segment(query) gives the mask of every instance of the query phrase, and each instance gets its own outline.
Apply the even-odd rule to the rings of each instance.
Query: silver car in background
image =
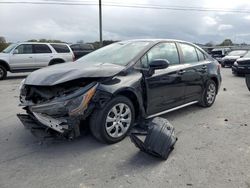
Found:
[[[74,61],[75,57],[71,49],[67,44],[61,43],[45,43],[23,42],[25,43],[11,44],[4,50],[0,54],[0,80],[4,79],[7,75],[7,71],[15,73],[18,72],[29,72],[50,65]]]

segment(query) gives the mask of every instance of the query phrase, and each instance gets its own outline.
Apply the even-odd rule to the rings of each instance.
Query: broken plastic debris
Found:
[[[144,126],[147,127],[147,131],[141,133],[137,131],[131,131],[130,136],[131,141],[142,151],[152,155],[158,157],[162,158],[166,160],[171,152],[174,148],[174,144],[176,143],[177,139],[175,136],[174,132],[174,128],[166,119],[158,117],[155,118],[150,120],[145,120],[145,122],[143,122]],[[144,143],[139,137],[146,136]]]

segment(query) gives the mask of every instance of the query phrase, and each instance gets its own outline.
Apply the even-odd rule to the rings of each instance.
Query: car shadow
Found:
[[[23,79],[27,77],[27,75],[16,75],[14,76],[8,76],[4,79],[6,80],[10,80],[19,79]]]

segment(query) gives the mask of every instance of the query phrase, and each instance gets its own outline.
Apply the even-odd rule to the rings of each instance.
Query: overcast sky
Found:
[[[217,43],[226,38],[230,38],[235,42],[240,43],[245,42],[250,43],[250,13],[207,12],[166,10],[152,9],[145,9],[103,6],[103,36],[104,40],[119,40],[141,38],[171,38],[185,40],[200,43],[205,43],[211,41]],[[24,41],[30,39],[39,39],[43,38],[50,39],[57,39],[68,42],[74,42],[81,40],[88,42],[99,40],[98,10],[98,6],[83,6],[76,5],[72,6],[66,5],[40,5],[18,4],[0,4],[0,36],[4,36],[10,42]],[[125,2],[130,5],[135,3],[168,6],[186,6],[212,8],[229,10],[234,9],[243,9],[250,12],[250,0],[177,0],[173,1],[163,0],[112,0],[103,0],[103,3],[114,2],[124,4]],[[88,0],[92,2],[98,3],[98,0]]]

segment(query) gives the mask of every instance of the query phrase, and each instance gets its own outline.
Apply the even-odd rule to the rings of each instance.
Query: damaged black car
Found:
[[[95,51],[72,63],[67,63],[55,65],[38,70],[32,73],[21,83],[20,90],[20,104],[26,112],[25,114],[17,114],[19,118],[26,127],[31,128],[39,128],[52,131],[69,138],[73,138],[81,135],[80,126],[85,126],[86,121],[94,137],[100,141],[107,143],[115,143],[121,141],[132,127],[137,124],[142,120],[152,118],[174,110],[194,104],[199,104],[205,107],[210,107],[214,102],[221,83],[220,66],[217,61],[210,57],[207,53],[197,46],[191,43],[175,40],[132,40],[115,43]]]

